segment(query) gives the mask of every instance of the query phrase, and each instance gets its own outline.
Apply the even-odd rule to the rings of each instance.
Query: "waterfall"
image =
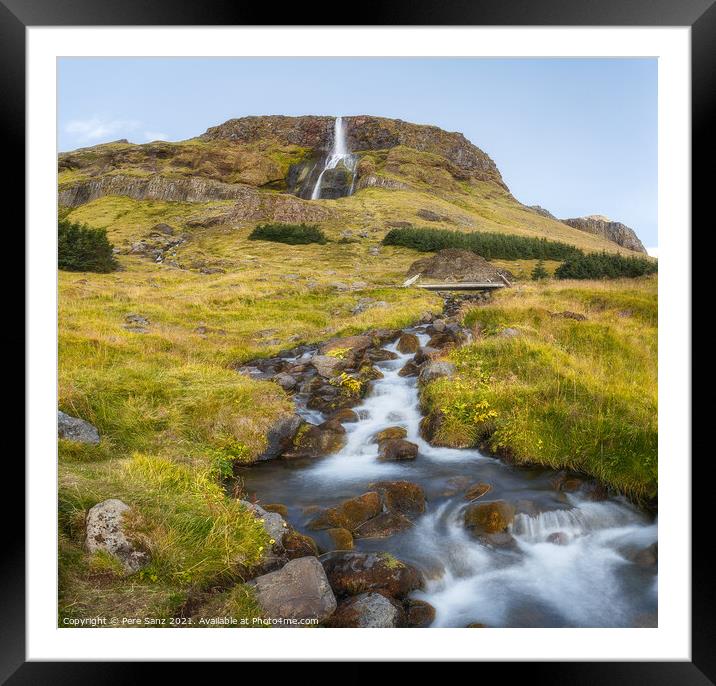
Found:
[[[336,169],[341,162],[352,175],[351,184],[349,194],[352,194],[354,185],[356,169],[356,157],[348,150],[342,117],[338,116],[335,121],[333,143],[331,151],[317,180],[311,195],[312,200],[320,199],[323,178],[326,171]]]

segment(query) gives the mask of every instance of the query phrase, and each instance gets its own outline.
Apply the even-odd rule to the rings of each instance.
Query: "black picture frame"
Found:
[[[437,26],[691,26],[692,54],[692,138],[700,143],[692,148],[692,216],[705,218],[709,200],[710,174],[695,174],[700,164],[704,170],[714,145],[716,85],[716,0],[472,0],[392,0],[381,3],[364,3],[354,19],[370,18],[370,25]],[[25,141],[25,28],[36,26],[219,26],[271,26],[278,17],[282,26],[308,26],[331,25],[333,5],[311,3],[309,17],[305,5],[268,6],[264,4],[213,0],[0,0],[0,85],[4,148],[15,172],[4,181],[6,199],[24,196]],[[692,549],[692,662],[517,662],[498,665],[502,679],[524,676],[532,683],[604,684],[636,684],[716,684],[716,640],[715,593],[709,561],[712,537],[706,530],[711,518],[705,509],[712,482],[705,478],[707,466],[692,464],[693,539],[706,543]],[[24,538],[14,521],[4,533],[1,593],[4,611],[0,623],[0,684],[65,684],[100,678],[103,684],[125,683],[146,674],[147,665],[116,663],[26,662],[25,645],[25,569]],[[17,227],[25,220],[22,203],[17,203]],[[18,485],[25,477],[19,473],[5,478]],[[351,671],[352,681],[370,665]],[[480,667],[480,677],[484,678],[489,664]],[[681,227],[687,237],[689,227]]]

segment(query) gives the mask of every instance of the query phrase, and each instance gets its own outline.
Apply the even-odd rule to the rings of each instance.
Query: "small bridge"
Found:
[[[421,275],[417,275],[410,278],[403,283],[403,287],[414,287],[434,291],[486,291],[508,287],[512,285],[506,277],[500,275],[502,282],[454,282],[432,283],[417,283]]]

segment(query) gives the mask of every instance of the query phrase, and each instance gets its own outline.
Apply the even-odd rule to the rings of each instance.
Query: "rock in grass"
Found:
[[[249,583],[254,587],[257,601],[267,617],[277,619],[314,619],[322,622],[332,615],[338,605],[322,566],[316,557],[302,557],[290,561],[280,569],[258,577]]]
[[[337,595],[357,595],[373,591],[377,591],[397,598],[401,598],[422,587],[422,578],[418,570],[387,553],[344,552],[333,554],[322,562],[330,584]]]
[[[61,411],[58,411],[58,437],[67,440],[71,440],[77,442],[91,444],[98,444],[100,441],[99,431],[93,425],[84,420],[70,416]]]
[[[481,502],[470,505],[465,509],[464,518],[465,526],[475,535],[495,534],[505,532],[514,519],[515,509],[511,504],[503,500],[495,500],[493,501]]]
[[[118,499],[109,499],[96,504],[88,511],[86,522],[86,532],[85,547],[88,552],[92,553],[102,551],[108,553],[120,561],[128,574],[135,573],[148,564],[150,556],[131,542],[127,535],[125,527],[125,516],[131,509],[127,504]]]
[[[455,365],[450,362],[444,361],[434,361],[425,365],[422,369],[419,376],[420,381],[424,383],[428,383],[439,378],[450,378],[454,376],[456,372]]]
[[[272,542],[271,545],[274,551],[283,551],[283,546],[284,536],[289,532],[288,526],[282,515],[277,512],[270,512],[255,503],[243,500],[239,502],[254,515],[255,518],[261,520],[264,529]]]
[[[350,598],[341,602],[333,616],[327,621],[326,626],[334,628],[393,628],[405,625],[405,612],[398,602],[379,593],[369,592]]]
[[[277,458],[285,451],[292,447],[294,437],[303,423],[302,418],[296,414],[282,416],[275,421],[269,429],[267,433],[267,447],[256,459],[256,461],[265,461]]]

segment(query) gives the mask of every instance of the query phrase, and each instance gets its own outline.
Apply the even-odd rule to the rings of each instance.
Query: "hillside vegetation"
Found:
[[[546,284],[525,284],[496,294],[492,303],[467,311],[463,321],[475,329],[476,341],[449,354],[459,371],[455,380],[438,380],[427,387],[422,397],[426,412],[441,416],[435,439],[444,444],[462,447],[485,444],[489,450],[516,462],[572,469],[595,476],[624,494],[646,499],[655,497],[657,488],[657,284],[654,276],[641,279],[604,282],[553,282]]]

